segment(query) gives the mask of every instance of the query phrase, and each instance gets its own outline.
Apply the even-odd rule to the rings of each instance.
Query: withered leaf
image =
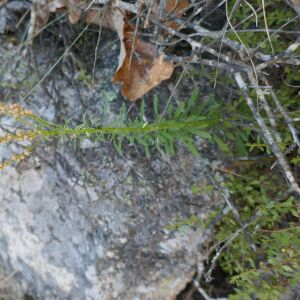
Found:
[[[116,30],[119,36],[121,43],[121,49],[119,59],[119,66],[114,77],[113,82],[120,82],[122,95],[130,100],[134,101],[140,98],[153,88],[161,83],[162,81],[170,78],[174,70],[174,66],[172,62],[164,61],[164,54],[156,55],[155,46],[149,43],[142,41],[138,36],[134,37],[134,31],[133,27],[125,17],[124,15],[120,16],[121,12],[117,11],[113,18]]]
[[[189,1],[187,0],[167,0],[165,8],[168,13],[173,13],[178,16],[182,15],[185,12],[183,11],[189,7]]]
[[[0,0],[0,7],[7,3],[7,0]]]
[[[38,16],[44,24],[46,23],[49,17],[50,13],[53,13],[57,11],[63,10],[67,10],[70,23],[74,24],[78,22],[79,21],[82,9],[82,1],[78,0],[46,0],[46,4],[42,5],[38,3],[37,3],[35,7]]]
[[[177,17],[181,17],[185,12],[189,5],[190,4],[188,0],[167,0],[165,1],[164,2],[164,11],[167,18],[167,19],[171,18],[175,16]],[[157,19],[161,19],[158,17],[160,16],[159,9],[159,5],[158,1],[154,1],[150,3],[152,3],[151,10],[151,16],[152,16]],[[165,25],[173,29],[174,29],[178,28],[178,24],[175,21],[172,20],[164,22],[164,26]],[[149,22],[148,18],[146,19],[146,23],[144,26],[145,28],[149,26]],[[163,23],[163,20],[159,20],[162,21]]]
[[[165,6],[165,11],[171,15],[173,15],[172,14],[178,17],[182,16],[185,11],[189,6],[189,1],[187,0],[167,0]],[[164,24],[167,26],[174,29],[178,28],[178,24],[174,21],[169,21]]]
[[[134,101],[140,98],[153,88],[158,85],[163,81],[171,77],[174,69],[173,63],[164,60],[164,55],[156,53],[155,45],[142,41],[139,37],[139,30],[134,37],[134,28],[126,17],[126,12],[112,6],[108,9],[99,9],[97,10],[89,9],[85,14],[84,22],[96,24],[100,26],[108,27],[116,31],[120,39],[121,47],[119,58],[119,65],[112,81],[121,83],[121,91],[122,95],[130,100]],[[36,14],[43,23],[46,23],[51,13],[62,10],[67,10],[69,14],[69,21],[77,24],[84,9],[84,5],[83,1],[77,0],[47,0],[44,5],[35,4],[35,10]],[[172,2],[170,8],[175,10],[183,5],[178,6],[177,3]]]

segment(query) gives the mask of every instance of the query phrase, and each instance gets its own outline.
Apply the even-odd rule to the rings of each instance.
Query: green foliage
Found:
[[[274,0],[270,2],[259,0],[254,0],[250,2],[251,6],[246,4],[240,5],[232,17],[231,22],[236,32],[228,34],[228,37],[237,41],[242,40],[244,45],[248,48],[258,49],[269,55],[272,51],[269,39],[267,33],[268,30],[275,53],[279,53],[285,50],[287,46],[286,41],[280,37],[282,31],[291,29],[297,20],[293,11],[281,0]],[[228,10],[230,14],[235,3],[234,1],[229,1]],[[266,20],[264,17],[264,9],[266,14]],[[256,12],[254,15],[253,8]],[[290,21],[294,18],[294,22]],[[265,5],[263,10],[263,4]],[[236,36],[237,33],[239,37]]]
[[[286,184],[280,177],[278,170],[274,169],[270,172],[270,159],[273,163],[272,153],[269,147],[262,139],[255,126],[251,125],[252,117],[243,97],[236,97],[223,105],[223,115],[234,112],[235,124],[245,124],[245,132],[242,126],[238,126],[240,140],[234,140],[224,131],[225,141],[231,140],[230,149],[249,158],[248,162],[237,161],[236,166],[243,165],[235,169],[239,176],[228,175],[224,187],[231,192],[230,196],[242,219],[238,223],[232,211],[224,217],[215,226],[216,231],[214,243],[222,245],[241,228],[241,223],[250,225],[231,242],[221,254],[218,261],[220,265],[227,273],[237,292],[228,297],[235,300],[246,299],[280,299],[283,293],[288,289],[300,284],[300,207],[296,198],[284,196],[287,189]],[[269,79],[282,106],[291,118],[299,118],[300,105],[299,94],[300,70],[292,66],[285,66],[270,71]],[[250,29],[255,29],[255,15],[249,17],[252,13],[251,7],[242,4],[232,18],[232,23],[246,46],[253,48],[259,47],[264,53],[270,54],[271,50],[266,31],[258,32]],[[288,23],[294,16],[293,12],[281,1],[271,1],[266,8],[268,28],[287,30],[292,29],[295,23]],[[277,125],[277,129],[282,139],[279,144],[282,150],[287,152],[292,168],[300,164],[299,151],[287,151],[293,143],[293,138],[287,125],[276,108],[272,98],[266,93],[266,98],[274,114]],[[292,41],[284,38],[277,38],[285,33],[270,31],[272,44],[276,53],[283,52]],[[265,27],[262,9],[257,15],[259,28]],[[249,2],[256,8],[262,7],[262,0]],[[227,85],[231,83],[229,78],[217,78]],[[250,93],[253,99],[257,99],[255,88]],[[268,124],[268,119],[262,108],[260,112]],[[295,129],[300,130],[300,122],[294,122]],[[216,209],[211,216],[210,221],[219,213]],[[239,40],[233,32],[228,37]],[[262,157],[258,160],[251,159],[252,155]],[[259,216],[253,223],[252,220],[255,215]],[[230,1],[231,9],[234,3]],[[255,244],[256,252],[252,249]]]
[[[286,50],[288,46],[294,43],[296,38],[293,32],[296,30],[299,19],[294,12],[284,1],[278,0],[269,2],[260,0],[255,0],[242,3],[235,8],[236,1],[228,1],[228,15],[231,15],[234,6],[235,10],[230,19],[230,24],[227,28],[226,37],[238,42],[242,41],[250,53],[250,48],[261,52],[267,55],[272,55],[272,51],[267,33],[268,31],[275,54],[280,53]],[[221,119],[226,119],[229,113],[228,124],[222,124],[221,130],[227,146],[229,145],[228,141],[232,141],[229,152],[241,156],[246,156],[250,154],[263,154],[272,155],[272,151],[258,133],[259,129],[253,120],[253,117],[243,97],[233,97],[230,93],[229,97],[223,98]],[[299,97],[300,70],[297,66],[287,65],[279,65],[268,69],[268,79],[284,109],[291,118],[299,118],[300,103]],[[288,151],[289,147],[293,144],[293,138],[289,128],[268,92],[268,88],[264,89],[266,99],[271,109],[274,113],[274,118],[276,122],[276,129],[282,138],[278,141],[282,151]],[[192,73],[193,78],[207,77],[214,83],[215,79],[222,86],[232,86],[234,81],[231,75],[225,76],[216,75],[215,69],[210,74],[205,66],[197,75],[197,72]],[[250,86],[249,94],[253,99],[257,99],[257,107],[259,112],[265,120],[266,124],[270,127],[269,118],[263,108],[264,104],[257,98],[257,93],[256,88]],[[210,45],[213,40],[212,38],[205,38],[201,41]],[[300,122],[294,122],[293,125],[300,132]],[[260,63],[252,56],[254,65]],[[297,159],[293,157],[291,162],[298,163]],[[295,53],[300,54],[299,46]],[[259,83],[264,87],[264,82]]]
[[[225,95],[221,100],[211,96],[201,97],[198,89],[194,89],[189,101],[182,101],[176,106],[170,104],[163,113],[159,105],[162,100],[155,96],[153,100],[153,111],[148,103],[141,102],[138,116],[129,116],[124,102],[116,119],[112,124],[92,123],[85,114],[80,125],[76,125],[71,119],[60,125],[51,123],[34,115],[26,116],[26,127],[29,132],[28,136],[38,143],[55,139],[60,140],[66,138],[76,146],[80,139],[87,138],[100,142],[105,141],[112,142],[119,154],[126,150],[126,143],[142,146],[148,158],[155,148],[170,155],[175,153],[177,143],[183,143],[193,154],[198,155],[197,139],[216,145],[222,153],[234,160],[239,156],[247,156],[251,164],[243,163],[242,167],[234,170],[239,176],[228,175],[223,187],[229,190],[231,199],[238,211],[241,220],[237,221],[233,211],[224,216],[215,226],[214,244],[224,245],[229,238],[241,229],[241,223],[249,225],[226,248],[219,257],[219,264],[227,273],[236,290],[228,299],[279,299],[284,291],[289,287],[293,287],[300,283],[300,207],[295,198],[284,196],[287,189],[286,184],[280,177],[275,169],[270,172],[270,163],[265,158],[274,160],[269,147],[262,139],[244,98],[240,96]],[[233,15],[230,21],[236,32],[228,27],[227,37],[236,41],[242,40],[247,48],[257,49],[267,55],[271,54],[272,49],[267,34],[268,30],[275,53],[279,53],[286,49],[294,40],[287,31],[293,29],[297,20],[293,11],[281,0],[265,1],[265,19],[262,0],[249,1],[250,7],[244,0]],[[266,70],[271,73],[269,78],[282,105],[291,118],[299,118],[300,104],[299,97],[300,69],[293,66],[280,67]],[[284,151],[293,144],[293,139],[287,125],[276,108],[266,89],[266,98],[275,114],[277,129],[281,136],[280,147]],[[165,228],[169,230],[180,230],[186,227],[204,226],[203,221],[196,214],[182,220],[175,220]],[[186,76],[193,77],[195,82],[203,76],[215,79],[215,70],[210,75],[206,67],[201,70],[186,72]],[[191,189],[194,196],[208,194],[214,189],[214,185],[209,184],[203,187],[194,184]],[[91,77],[84,71],[80,71],[76,80],[82,81],[88,88],[94,86]],[[216,78],[224,85],[231,88],[233,82],[231,77],[223,75]],[[118,97],[112,92],[103,91],[100,96],[111,103]],[[300,166],[300,153],[290,153],[292,166]],[[213,212],[209,219],[209,223],[220,213],[219,209]],[[202,44],[216,42],[211,38],[202,38]],[[262,156],[260,160],[251,163],[251,155]],[[227,1],[229,14],[236,1]],[[261,108],[259,111],[269,126],[268,118]],[[249,94],[256,100],[256,92],[254,88]],[[300,132],[300,121],[293,124]],[[6,88],[15,88],[10,86],[2,86]],[[254,8],[258,14],[252,13]],[[258,216],[253,222],[253,216]],[[257,100],[257,107],[261,105]]]
[[[204,226],[204,223],[202,219],[195,215],[193,215],[188,218],[184,219],[172,220],[174,221],[166,226],[165,225],[165,229],[170,230],[177,230],[181,229],[186,226],[187,227],[195,227]]]
[[[88,88],[94,87],[93,86],[93,80],[91,75],[87,73],[87,71],[83,69],[81,69],[77,75],[76,78],[77,80],[83,82],[84,85]]]
[[[202,101],[198,90],[194,90],[193,94],[187,102],[180,102],[178,106],[174,107],[170,104],[163,114],[159,112],[158,105],[159,100],[157,96],[153,99],[153,110],[154,114],[152,120],[148,121],[145,116],[146,106],[144,99],[141,103],[139,116],[129,117],[126,110],[125,104],[123,104],[115,121],[108,125],[104,125],[99,123],[95,124],[90,121],[87,115],[84,115],[81,124],[74,127],[72,119],[67,120],[64,124],[60,125],[49,122],[33,114],[26,116],[27,135],[29,134],[31,139],[39,143],[57,138],[60,140],[67,136],[75,147],[81,138],[88,138],[98,142],[105,141],[112,142],[118,152],[122,153],[125,143],[130,144],[141,145],[144,149],[146,156],[150,157],[151,148],[155,148],[160,151],[164,151],[168,155],[173,155],[175,152],[175,144],[179,142],[183,143],[197,157],[199,154],[194,138],[198,137],[209,142],[216,143],[223,151],[230,151],[225,142],[219,136],[216,125],[220,125],[220,113],[218,105],[212,105],[211,101]]]
[[[53,124],[34,115],[31,117],[36,135],[39,139],[46,140],[57,138],[61,139],[67,136],[75,146],[79,139],[87,137],[95,141],[107,141],[112,142],[119,153],[123,153],[124,145],[129,144],[141,145],[144,149],[146,156],[150,157],[151,149],[155,148],[160,151],[164,151],[167,155],[171,156],[175,154],[175,144],[179,142],[183,143],[195,156],[199,156],[199,152],[195,143],[195,138],[197,137],[217,146],[224,154],[229,155],[236,153],[244,156],[247,152],[246,142],[253,138],[252,131],[249,121],[242,115],[238,115],[234,112],[239,102],[229,103],[225,107],[222,103],[209,95],[205,100],[200,97],[199,90],[195,89],[187,102],[182,101],[175,108],[171,103],[163,113],[159,111],[159,99],[156,95],[153,100],[153,113],[151,118],[146,117],[146,110],[149,115],[149,104],[146,106],[144,99],[140,104],[140,111],[138,116],[130,117],[127,113],[125,104],[122,105],[115,121],[109,124],[93,123],[89,121],[87,114],[83,116],[82,123],[76,126],[72,126],[72,119],[66,121],[64,125]]]
[[[241,233],[228,247],[221,256],[219,262],[223,269],[231,275],[230,282],[237,287],[236,294],[229,297],[229,299],[278,299],[287,287],[295,287],[300,281],[300,257],[299,253],[300,241],[300,205],[292,196],[281,202],[278,197],[285,191],[284,183],[278,183],[278,178],[268,175],[258,176],[257,171],[247,170],[247,177],[235,177],[229,176],[225,186],[231,190],[234,203],[239,209],[239,214],[243,223],[248,224],[254,215],[260,215],[247,229],[251,234],[251,241],[256,247],[256,253],[251,247],[246,232]],[[216,242],[222,242],[238,230],[240,226],[231,212],[217,224],[218,230],[215,236]]]
[[[251,166],[242,168],[242,172],[238,176],[228,175],[222,187],[231,191],[230,197],[234,206],[238,208],[239,221],[235,218],[235,214],[231,211],[215,224],[216,230],[212,244],[221,246],[240,230],[242,224],[248,224],[247,229],[241,231],[228,245],[218,258],[219,264],[228,275],[231,283],[235,288],[235,292],[227,298],[231,300],[258,299],[264,300],[273,299],[280,299],[282,295],[288,288],[297,286],[300,282],[300,206],[296,199],[292,196],[285,198],[284,194],[286,190],[285,183],[280,181],[277,175],[264,172]],[[205,223],[195,215],[183,220],[175,220],[165,228],[171,230],[181,230],[186,227],[207,226],[220,212],[219,208],[211,214]],[[213,189],[213,185],[208,185],[201,188],[197,186],[192,186],[192,192],[199,195],[210,193]]]
[[[191,188],[191,190],[193,194],[202,195],[206,194],[213,190],[214,190],[214,186],[212,185],[206,185],[202,187],[201,187],[197,185],[193,185]]]
[[[227,175],[224,188],[230,191],[230,198],[236,208],[241,219],[239,222],[232,211],[215,224],[215,235],[212,244],[222,246],[235,234],[241,230],[242,224],[250,224],[238,236],[229,243],[218,259],[218,263],[227,274],[236,291],[227,298],[236,300],[253,299],[281,299],[282,294],[288,289],[295,287],[300,284],[300,207],[298,199],[286,196],[287,186],[276,168],[271,171],[270,167],[274,161],[274,157],[269,147],[261,137],[244,98],[238,97],[224,97],[221,104],[219,99],[210,99],[212,115],[217,115],[221,122],[217,133],[222,139],[228,149],[220,147],[224,151],[228,151],[234,158],[234,171],[238,176]],[[267,54],[271,54],[271,49],[266,32],[261,0],[248,2],[258,11],[258,28],[252,9],[244,2],[234,14],[231,21],[237,33],[247,47],[251,47]],[[270,74],[269,79],[282,106],[291,118],[299,118],[300,105],[299,96],[300,69],[293,66],[283,66],[269,70]],[[266,3],[267,22],[270,32],[272,44],[276,54],[286,49],[295,40],[289,38],[287,31],[294,29],[297,20],[293,11],[282,1],[277,0]],[[266,98],[274,114],[277,130],[280,134],[281,138],[279,145],[286,154],[292,168],[300,165],[300,150],[286,151],[293,145],[293,137],[284,119],[276,107],[266,88]],[[196,226],[197,224],[189,219],[177,220],[170,224],[170,228],[175,230],[185,226]],[[200,73],[194,72],[191,76],[196,80],[202,76],[215,81],[215,70],[210,73],[204,67]],[[209,188],[196,186],[191,186],[192,194],[201,195],[211,192],[211,184]],[[228,87],[234,84],[229,76],[218,76],[217,81]],[[212,213],[207,223],[208,225],[220,212],[219,208]],[[258,110],[270,128],[269,120],[263,109]],[[232,32],[226,36],[238,41],[236,34]],[[257,99],[255,88],[249,92],[253,99]],[[300,122],[293,122],[294,127],[300,132]],[[229,1],[229,12],[236,1]],[[237,156],[248,157],[246,161],[237,159]],[[257,107],[260,108],[261,103],[257,101]],[[265,29],[260,31],[254,31],[260,28]],[[254,215],[259,217],[253,221]]]

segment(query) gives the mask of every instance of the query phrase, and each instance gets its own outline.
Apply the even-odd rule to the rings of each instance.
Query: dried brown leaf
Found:
[[[187,0],[167,0],[166,2],[165,11],[170,14],[172,14],[178,17],[182,16],[187,8],[189,7],[189,1]],[[169,21],[165,23],[165,25],[173,29],[174,29],[178,28],[178,24],[174,21]]]
[[[7,0],[0,0],[0,7],[7,3]]]
[[[54,12],[67,10],[69,15],[69,21],[73,24],[78,22],[80,18],[83,3],[79,0],[47,0],[46,4],[42,5],[37,3],[36,8],[37,16],[39,17],[43,24],[47,23],[50,13],[54,13]]]
[[[171,77],[174,67],[173,63],[164,60],[164,54],[157,55],[155,47],[151,44],[143,41],[139,38],[139,34],[134,37],[134,29],[126,17],[126,12],[116,8],[112,8],[106,9],[101,9],[95,10],[91,9],[86,12],[84,22],[91,23],[101,26],[108,27],[117,32],[121,43],[121,48],[119,58],[119,65],[112,82],[119,82],[121,85],[121,92],[124,97],[134,101],[146,94],[150,90],[161,83],[161,81],[165,80]],[[47,0],[46,5],[36,5],[35,10],[37,17],[44,23],[46,23],[50,14],[57,11],[66,10],[69,12],[69,21],[74,24],[80,20],[81,13],[84,9],[82,1],[76,0]],[[185,7],[172,2],[170,8],[174,10]],[[35,29],[40,28],[38,25]]]
[[[189,1],[187,0],[167,0],[165,8],[166,12],[175,14],[177,16],[181,16],[184,12],[189,6]]]
[[[119,59],[119,66],[114,77],[113,82],[120,82],[122,95],[130,100],[134,101],[140,98],[153,88],[158,85],[164,80],[170,78],[174,70],[174,66],[172,62],[164,61],[163,54],[157,56],[154,45],[145,42],[137,37],[133,40],[133,27],[125,17],[126,16],[120,17],[120,10],[113,17],[115,28],[119,36],[121,43],[121,49]]]

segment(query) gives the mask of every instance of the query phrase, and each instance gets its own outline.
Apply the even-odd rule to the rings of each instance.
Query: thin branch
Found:
[[[251,111],[255,119],[261,130],[261,132],[265,140],[271,148],[273,152],[277,158],[292,189],[300,196],[300,189],[298,184],[285,157],[276,141],[274,139],[270,130],[266,125],[264,120],[259,113],[256,108],[252,99],[249,95],[247,86],[245,82],[240,73],[235,73],[235,79],[242,92]]]

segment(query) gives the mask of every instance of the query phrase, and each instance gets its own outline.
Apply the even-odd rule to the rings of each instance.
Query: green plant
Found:
[[[238,7],[231,18],[231,22],[235,29],[236,33],[229,33],[227,36],[232,39],[237,41],[242,40],[244,45],[249,48],[254,48],[264,52],[264,53],[269,54],[274,50],[275,53],[280,53],[286,49],[286,44],[285,40],[279,37],[286,31],[292,29],[297,20],[293,11],[281,0],[275,0],[271,2],[267,2],[262,0],[254,0]],[[228,11],[231,12],[235,4],[235,1],[228,1]]]
[[[181,102],[175,109],[171,104],[164,115],[159,113],[158,104],[159,100],[158,97],[154,97],[153,104],[153,110],[154,116],[152,121],[145,121],[145,102],[141,101],[139,117],[130,118],[127,114],[125,104],[123,104],[115,121],[109,125],[97,124],[91,122],[85,114],[83,117],[82,123],[78,125],[73,125],[72,118],[61,125],[53,123],[43,119],[29,111],[23,109],[17,105],[9,105],[1,104],[1,113],[5,115],[10,115],[19,121],[23,128],[14,133],[8,133],[0,138],[0,142],[4,143],[15,141],[28,141],[31,143],[22,154],[26,153],[26,158],[35,147],[41,143],[55,139],[60,140],[67,137],[75,146],[80,139],[85,138],[100,142],[107,141],[112,142],[119,153],[122,153],[124,144],[129,143],[143,146],[146,156],[150,158],[150,151],[151,147],[155,147],[160,151],[165,151],[166,154],[171,155],[175,154],[175,142],[182,142],[194,155],[198,156],[199,152],[195,144],[195,138],[199,137],[207,141],[218,144],[223,151],[228,151],[228,147],[219,136],[215,126],[223,122],[220,118],[219,106],[213,106],[210,101],[203,102],[199,106],[200,96],[198,90],[194,90],[193,94],[187,102]],[[25,157],[22,155],[14,158],[18,160]],[[10,159],[8,163],[4,163],[3,166],[12,162]]]
[[[235,177],[228,174],[228,181],[224,184],[232,193],[232,200],[238,209],[241,220],[244,224],[248,223],[254,215],[258,215],[257,219],[248,226],[248,231],[251,235],[251,243],[247,240],[247,235],[245,231],[236,237],[222,254],[219,261],[222,267],[231,277],[230,281],[237,287],[236,294],[229,297],[229,299],[274,299],[278,299],[287,288],[296,286],[300,281],[300,258],[298,250],[300,246],[300,206],[294,197],[284,197],[285,187],[284,182],[278,182],[278,177],[271,175],[260,175],[256,170],[246,169],[247,177]],[[215,236],[216,241],[222,243],[230,236],[240,228],[240,224],[235,220],[233,213],[227,215],[216,225],[218,229]],[[251,246],[252,242],[255,246],[256,252]],[[275,192],[273,186],[277,187]]]
[[[228,275],[228,278],[235,289],[235,293],[230,294],[227,298],[236,300],[245,299],[280,299],[284,292],[300,285],[300,258],[299,254],[300,242],[300,209],[298,198],[288,195],[285,180],[281,179],[280,173],[276,168],[270,171],[270,167],[274,162],[274,156],[272,150],[262,137],[258,126],[253,123],[253,117],[243,95],[224,100],[220,118],[225,118],[229,114],[228,125],[222,128],[223,139],[233,155],[230,168],[225,177],[223,188],[230,192],[230,200],[233,206],[231,211],[214,223],[215,233],[212,244],[218,246],[209,258],[208,268],[214,267],[216,261]],[[267,23],[269,27],[270,41],[268,38],[267,29],[259,30],[255,23],[265,24],[263,8],[261,0],[250,2],[251,5],[241,5],[233,14],[231,22],[236,32],[231,31],[225,35],[238,43],[241,39],[246,47],[261,51],[266,54],[270,54],[272,50],[270,40],[275,53],[279,53],[286,49],[289,31],[293,29],[297,20],[291,10],[281,1],[273,1],[265,7]],[[291,65],[278,68],[272,68],[269,72],[274,76],[269,76],[275,92],[283,108],[291,118],[298,119],[300,110],[299,93],[300,72],[298,68]],[[266,99],[274,113],[275,125],[272,130],[272,134],[280,136],[277,140],[281,150],[286,154],[293,170],[299,165],[299,152],[294,145],[294,140],[285,120],[274,103],[273,99],[266,88],[265,93]],[[167,227],[176,231],[183,226],[203,226],[195,216],[182,220],[176,220]],[[261,114],[264,121],[270,126],[270,119],[258,97],[254,87],[248,91],[250,96],[257,101],[258,110]],[[218,83],[228,86],[235,84],[229,75],[221,78],[217,77]],[[206,69],[201,73],[192,72],[194,77],[204,76],[215,81],[215,72],[208,73]],[[209,193],[211,189],[192,186],[192,193],[197,194]],[[217,216],[222,216],[220,209],[215,209],[207,223],[208,227]],[[229,1],[229,12],[234,7],[235,1]],[[299,131],[299,122],[294,122],[294,127]],[[204,43],[212,40],[204,37]],[[212,182],[208,187],[215,186]],[[279,38],[286,34],[285,38]]]
[[[270,172],[270,167],[274,160],[271,148],[262,138],[255,126],[249,126],[250,132],[242,142],[246,151],[246,160],[237,160],[233,163],[234,167],[233,175],[229,172],[226,177],[224,188],[230,192],[230,198],[236,211],[232,210],[214,225],[216,232],[214,242],[224,251],[214,253],[211,258],[217,258],[220,265],[227,273],[236,290],[234,294],[229,295],[229,299],[280,299],[284,292],[299,285],[300,281],[300,258],[299,254],[300,240],[300,207],[297,197],[290,196],[287,192],[286,182],[280,178],[279,172],[275,169]],[[288,31],[293,29],[297,20],[290,9],[281,1],[273,1],[264,7],[263,0],[252,1],[249,5],[241,5],[234,13],[231,20],[236,32],[229,33],[227,36],[236,41],[242,40],[246,47],[262,51],[267,54],[271,53],[273,48],[275,53],[281,53],[285,48],[289,38]],[[299,69],[292,66],[285,66],[277,70],[273,67],[274,76],[270,76],[275,92],[283,108],[291,118],[296,118],[299,114],[300,107],[298,90],[299,86]],[[299,162],[299,149],[295,150],[293,138],[290,129],[274,104],[273,98],[266,88],[265,96],[271,110],[275,110],[272,134],[277,135],[277,140],[282,151],[287,154],[293,169]],[[243,115],[245,119],[250,120],[251,116],[244,97],[238,97],[233,100],[235,109]],[[262,108],[264,104],[257,101],[258,109],[266,123],[271,123],[268,115]],[[257,90],[254,88],[249,91],[251,98],[261,100],[257,95]],[[257,30],[256,23],[269,25],[263,30]],[[234,2],[229,2],[229,12],[234,6]],[[295,122],[295,129],[299,130],[299,123]],[[215,210],[211,219],[219,212]]]
[[[3,114],[10,114],[19,120],[24,128],[16,133],[10,133],[0,138],[0,143],[28,140],[31,144],[23,151],[2,164],[2,167],[11,163],[28,157],[35,147],[41,143],[56,139],[60,140],[66,138],[76,145],[79,139],[88,138],[97,141],[109,141],[113,143],[118,152],[122,153],[127,143],[143,146],[147,158],[151,153],[153,147],[170,155],[174,154],[177,142],[184,143],[193,154],[200,155],[195,143],[197,136],[210,143],[217,144],[224,154],[234,162],[233,176],[229,172],[223,187],[231,192],[231,200],[237,212],[231,211],[215,224],[215,242],[224,249],[218,257],[220,266],[229,274],[231,283],[236,287],[236,293],[228,297],[232,299],[278,299],[287,288],[296,286],[300,281],[300,259],[299,255],[300,237],[299,204],[296,198],[286,194],[286,182],[281,179],[276,169],[270,173],[270,161],[274,163],[274,152],[262,137],[259,126],[255,122],[243,94],[218,99],[211,96],[206,100],[200,99],[199,90],[195,90],[187,102],[182,101],[175,107],[169,105],[163,115],[159,112],[158,98],[154,97],[152,119],[144,116],[152,113],[142,100],[138,117],[128,117],[125,105],[122,105],[117,119],[111,124],[92,123],[85,114],[80,125],[71,120],[61,124],[54,124],[20,108],[3,105]],[[261,115],[263,120],[271,129],[271,133],[293,168],[300,164],[300,153],[293,148],[294,140],[289,127],[269,93],[273,89],[289,117],[297,119],[300,110],[299,93],[300,71],[298,66],[271,64],[272,60],[260,60],[255,58],[255,53],[259,52],[267,56],[284,52],[293,41],[293,30],[297,21],[292,11],[281,0],[269,1],[256,0],[244,2],[235,10],[236,1],[226,1],[227,15],[234,11],[224,36],[234,42],[239,43],[238,51],[232,52],[228,59],[238,57],[241,48],[247,48],[240,60],[248,66],[255,68],[253,61],[258,64],[267,63],[268,67],[260,69],[261,73],[270,73],[269,80],[273,88],[264,87],[268,84],[260,78],[255,85],[248,81],[249,94],[252,99],[256,99],[257,110]],[[195,214],[183,220],[176,220],[166,228],[170,230],[177,230],[185,226],[203,226],[203,222]],[[265,98],[275,118],[270,117],[264,109],[265,105],[257,95],[257,85],[262,85]],[[192,191],[195,195],[206,194],[215,188],[214,182],[205,187],[193,186]],[[77,79],[88,87],[92,87],[92,78],[85,72],[79,72]],[[221,84],[232,87],[234,83],[233,76],[230,74],[216,77]],[[214,80],[215,72],[209,73],[205,67],[203,73],[194,70],[187,75],[196,79],[202,76],[211,76]],[[203,37],[201,41],[204,45],[216,44],[217,39],[210,37]],[[100,94],[111,102],[117,97],[114,93],[104,92]],[[218,209],[212,213],[211,220],[218,214]],[[299,132],[299,122],[293,124]],[[232,43],[225,43],[227,50]],[[4,84],[2,88],[14,88]],[[299,48],[294,54],[299,56]],[[224,52],[216,51],[221,56]]]

